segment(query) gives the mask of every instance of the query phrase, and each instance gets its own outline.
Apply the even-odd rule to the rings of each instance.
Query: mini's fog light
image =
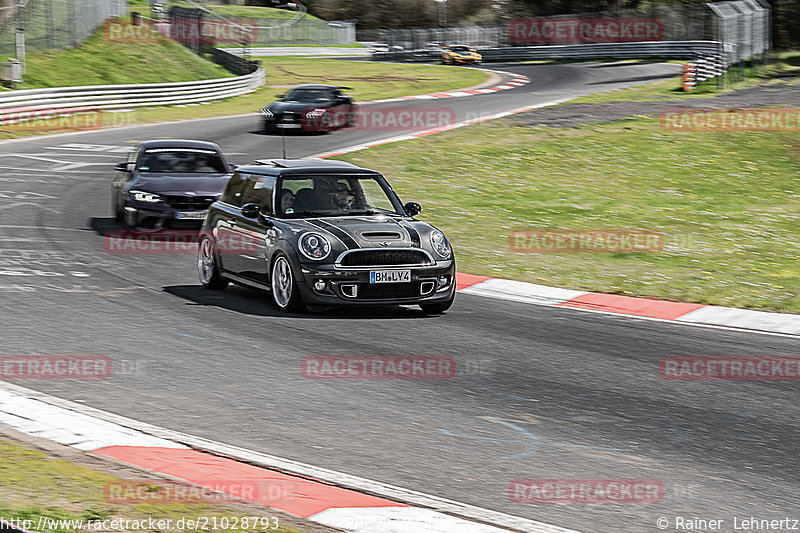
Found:
[[[443,275],[438,277],[438,288],[440,289],[449,285],[449,276],[445,275]]]
[[[314,289],[319,292],[323,291],[326,287],[326,283],[325,280],[320,279],[316,279],[314,283]]]

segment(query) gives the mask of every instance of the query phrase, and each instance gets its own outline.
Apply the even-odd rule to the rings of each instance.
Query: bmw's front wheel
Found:
[[[224,290],[228,285],[228,280],[222,278],[220,274],[213,243],[209,237],[203,236],[200,241],[198,248],[198,257],[197,262],[199,278],[202,284],[206,289],[215,290]]]
[[[274,261],[272,266],[270,283],[272,296],[274,302],[277,307],[283,311],[289,311],[294,312],[303,310],[304,306],[288,259],[284,254],[279,253]]]

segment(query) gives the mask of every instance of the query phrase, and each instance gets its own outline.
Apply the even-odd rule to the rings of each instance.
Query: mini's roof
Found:
[[[298,174],[305,173],[310,171],[315,172],[354,173],[371,173],[376,174],[376,171],[362,168],[350,163],[342,161],[316,158],[304,158],[302,159],[264,159],[256,160],[253,164],[240,166],[236,169],[255,172],[268,170],[282,174]]]
[[[347,87],[340,86],[336,86],[324,84],[303,84],[292,87],[292,89],[338,89],[351,90],[351,88]]]
[[[210,149],[218,151],[221,151],[220,147],[216,144],[211,142],[196,140],[148,140],[139,142],[142,148],[195,148]]]

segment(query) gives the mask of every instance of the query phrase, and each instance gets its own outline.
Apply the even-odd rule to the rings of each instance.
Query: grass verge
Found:
[[[411,141],[382,146],[338,157],[385,173],[403,199],[418,201],[423,205],[423,218],[445,231],[455,247],[460,271],[589,291],[795,313],[800,313],[800,239],[796,234],[800,214],[800,143],[796,133],[675,133],[662,130],[656,118],[640,118],[620,124],[588,124],[573,128],[523,127],[504,119]],[[658,253],[589,253],[543,254],[511,252],[508,235],[514,230],[545,229],[616,229],[620,228],[654,230],[665,234],[665,247]]]
[[[378,63],[348,61],[344,72],[342,60],[287,57],[260,57],[267,72],[268,87],[263,87],[250,94],[207,104],[191,104],[180,107],[175,106],[148,108],[138,108],[129,113],[104,113],[100,122],[108,126],[137,124],[220,116],[254,112],[275,99],[275,94],[285,92],[285,86],[314,82],[348,86],[354,89],[348,92],[358,101],[460,89],[479,84],[489,78],[486,73],[478,70],[432,65],[389,65]],[[58,127],[44,126],[40,123],[34,123],[27,129],[17,128],[13,131],[0,129],[0,140],[40,134],[70,131],[76,131],[67,120],[59,122]]]
[[[45,453],[0,438],[0,516],[5,519],[32,520],[31,529],[37,526],[41,517],[53,520],[109,520],[148,521],[152,516],[156,521],[170,519],[174,525],[181,519],[196,520],[200,517],[208,518],[208,523],[240,523],[243,518],[252,517],[256,508],[261,517],[276,516],[268,507],[255,507],[251,504],[125,504],[109,503],[104,495],[107,484],[119,482],[119,478],[69,461],[52,457]],[[276,530],[271,527],[277,523],[273,519],[266,527],[224,528],[229,531],[247,531],[291,533],[303,533],[297,528],[280,526],[280,519]],[[163,531],[195,531],[197,528],[178,528],[173,527],[165,529],[135,528],[136,531],[150,532]],[[56,526],[41,530],[51,532],[71,532],[79,530],[62,523]],[[162,488],[156,480],[146,487],[150,493],[158,492]],[[125,531],[125,528],[102,528],[103,531]]]
[[[110,20],[79,47],[63,50],[53,50],[28,54],[25,79],[21,89],[30,88],[114,84],[176,82],[229,77],[234,75],[222,67],[195,55],[182,46],[163,37],[147,35],[147,42],[124,42],[120,39],[109,38],[110,28],[114,27],[115,35],[126,36],[126,29],[134,28],[127,19]]]

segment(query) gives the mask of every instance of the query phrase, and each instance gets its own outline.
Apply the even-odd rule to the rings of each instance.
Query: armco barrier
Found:
[[[603,43],[517,47],[491,48],[476,50],[482,55],[485,62],[540,60],[593,59],[611,58],[622,59],[648,59],[652,58],[695,59],[706,56],[716,56],[722,54],[722,44],[715,41],[654,41],[653,42]],[[393,61],[435,61],[441,58],[441,49],[426,49],[424,50],[377,52],[372,54],[372,60]]]
[[[246,94],[265,84],[265,70],[259,66],[252,73],[236,77],[172,83],[102,85],[19,90],[0,93],[0,125],[13,113],[44,111],[72,111],[80,109],[117,109],[141,106],[152,106],[194,103],[221,99]]]

